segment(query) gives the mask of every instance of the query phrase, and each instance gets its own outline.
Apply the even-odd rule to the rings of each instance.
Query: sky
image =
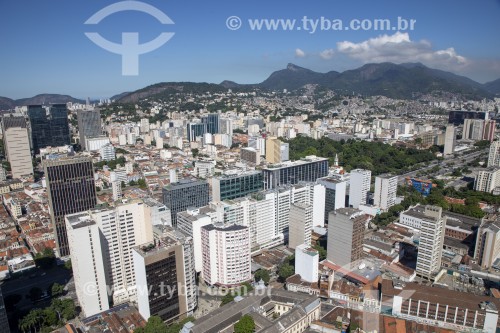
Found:
[[[482,83],[500,78],[500,0],[428,0],[394,1],[376,0],[246,1],[142,0],[170,17],[174,24],[163,24],[155,17],[141,11],[131,10],[115,12],[94,25],[84,23],[103,8],[122,1],[115,0],[0,0],[0,95],[14,99],[29,97],[43,93],[67,94],[79,98],[107,98],[126,91],[132,91],[159,82],[184,81],[220,83],[224,79],[246,84],[262,82],[274,71],[285,68],[290,63],[320,72],[354,69],[366,63],[391,61],[395,63],[420,62],[428,66],[467,76]],[[151,42],[163,32],[175,33],[171,39],[155,50],[139,55],[137,75],[122,75],[122,55],[112,53],[95,44],[86,36],[86,32],[99,33],[103,38],[117,44],[122,43],[122,33],[138,32],[140,44]],[[263,19],[281,19],[296,20],[293,29],[258,30],[250,25]],[[393,27],[397,27],[398,17],[415,21],[413,29],[401,29],[373,30],[374,20],[388,19]],[[358,26],[364,19],[367,29]],[[240,19],[227,19],[235,15]],[[334,28],[327,29],[331,22]],[[311,30],[316,22],[316,31]]]

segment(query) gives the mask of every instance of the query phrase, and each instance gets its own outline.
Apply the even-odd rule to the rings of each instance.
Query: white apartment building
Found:
[[[416,272],[418,276],[423,277],[430,280],[441,268],[441,259],[445,234],[446,218],[442,216],[442,207],[429,206],[425,206],[424,216],[421,220],[420,235],[416,268]]]
[[[475,180],[474,189],[477,191],[479,191],[491,193],[498,194],[499,189],[500,185],[500,167],[492,167],[485,170],[478,171],[478,175]]]
[[[317,283],[319,278],[319,255],[318,251],[305,244],[301,244],[303,245],[298,245],[295,249],[295,274],[300,274],[301,280],[312,283]]]
[[[187,235],[193,238],[195,269],[199,274],[203,269],[202,240],[201,228],[215,222],[215,212],[210,210],[207,206],[200,208],[188,208],[187,211],[177,213],[177,228]]]
[[[490,146],[488,158],[488,162],[487,166],[490,167],[500,167],[500,141],[493,141]]]
[[[375,179],[374,205],[380,207],[381,211],[386,212],[388,211],[388,209],[396,204],[397,189],[398,181],[398,176],[377,176]]]
[[[105,259],[101,261],[100,266],[94,269],[105,271],[107,275],[106,279],[110,287],[112,286],[112,295],[114,305],[136,300],[136,287],[131,250],[134,246],[148,242],[153,240],[153,234],[151,220],[151,216],[147,215],[146,207],[142,200],[135,200],[131,201],[123,200],[123,202],[118,204],[114,209],[98,209],[78,214],[86,214],[86,218],[95,222],[107,243],[102,245],[103,257]],[[72,253],[72,257],[80,257],[81,252],[77,251]],[[67,215],[66,220],[70,219],[73,215]],[[87,270],[94,266],[88,265]],[[85,284],[86,281],[81,281]]]
[[[98,136],[100,137],[85,138],[86,141],[85,146],[87,151],[100,151],[101,148],[105,145],[109,144],[110,142],[109,138],[105,136]]]
[[[325,187],[325,205],[324,218],[327,219],[330,211],[333,211],[339,208],[344,208],[346,199],[348,181],[341,179],[337,177],[325,177],[317,180],[318,183]]]
[[[202,227],[201,231],[202,235],[202,244],[203,266],[202,277],[208,285],[213,285],[230,286],[239,285],[252,279],[251,268],[251,260],[250,235],[248,227],[239,225],[226,225],[219,223]]]
[[[366,204],[368,197],[368,192],[370,191],[371,181],[371,171],[362,169],[356,169],[351,171],[350,175],[349,194],[349,205],[357,209],[360,204]]]
[[[116,158],[115,149],[113,145],[109,143],[102,146],[99,151],[100,151],[101,160],[108,161],[114,160]]]
[[[455,128],[453,125],[447,125],[446,128],[445,135],[444,150],[444,154],[445,156],[454,154],[453,153],[455,148],[456,139]]]
[[[88,317],[109,309],[108,285],[109,283],[107,273],[103,264],[105,259],[106,245],[102,243],[100,229],[96,222],[85,212],[66,216],[66,223],[69,247],[71,252],[72,267],[77,297],[80,305],[84,314]]]
[[[311,238],[313,226],[313,206],[298,202],[291,205],[290,210],[289,243],[288,248],[294,249],[303,244],[310,246],[311,244]]]

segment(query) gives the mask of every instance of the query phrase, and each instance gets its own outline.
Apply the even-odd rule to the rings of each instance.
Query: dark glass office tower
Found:
[[[52,160],[44,160],[43,164],[49,200],[49,204],[51,219],[54,226],[54,230],[57,248],[61,257],[65,257],[70,254],[65,222],[65,215],[72,214],[88,210],[94,208],[96,204],[96,190],[95,186],[93,165],[91,157],[63,157],[63,158]]]
[[[31,131],[32,150],[36,153],[38,153],[40,149],[48,146],[52,146],[56,147],[70,144],[70,138],[68,118],[68,111],[65,104],[55,104],[50,106],[48,113],[45,108],[40,105],[32,105],[28,106],[28,115]]]
[[[187,140],[190,142],[196,141],[196,137],[198,137],[203,136],[206,132],[207,134],[207,124],[205,123],[189,123],[187,126]]]
[[[172,226],[177,227],[177,213],[179,212],[186,211],[188,207],[200,208],[209,204],[209,187],[207,181],[200,181],[182,180],[179,182],[170,184],[163,188],[163,203],[171,210],[171,216]]]
[[[102,133],[101,129],[101,125],[100,110],[97,108],[93,110],[79,110],[77,113],[78,126],[79,134],[79,140],[82,150],[86,150],[86,144],[85,139],[88,138],[100,136]]]
[[[207,124],[207,131],[208,133],[215,134],[219,133],[219,114],[209,114],[209,115],[203,118],[202,121]]]

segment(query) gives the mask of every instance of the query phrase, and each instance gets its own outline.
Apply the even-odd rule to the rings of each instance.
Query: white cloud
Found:
[[[447,69],[458,69],[468,65],[469,60],[457,53],[454,48],[450,48],[443,50],[434,50],[430,42],[425,40],[417,41],[412,41],[408,33],[397,32],[393,35],[382,35],[357,43],[347,41],[337,42],[337,49],[338,51],[354,59],[359,60],[365,63],[372,62],[391,62],[395,63],[416,62],[421,62],[429,66]]]
[[[332,59],[335,53],[336,52],[332,49],[326,49],[319,53],[319,55],[322,59],[327,60]]]
[[[302,50],[298,48],[295,51],[295,56],[299,58],[304,58],[306,55],[306,53]]]

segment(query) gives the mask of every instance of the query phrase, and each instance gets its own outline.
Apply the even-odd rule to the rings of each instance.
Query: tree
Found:
[[[294,266],[293,266],[288,263],[281,264],[278,270],[278,275],[282,281],[285,281],[286,279],[294,274]]]
[[[255,330],[255,323],[253,319],[250,315],[247,314],[242,317],[234,326],[234,333],[253,333]]]
[[[222,307],[223,306],[233,301],[235,297],[232,293],[229,293],[222,297],[220,306]]]
[[[199,149],[195,148],[194,148],[191,150],[193,158],[196,158],[197,157],[199,153]]]
[[[319,260],[321,261],[326,259],[327,254],[327,250],[323,247],[319,245],[315,245],[317,246],[312,247],[317,250],[319,255]]]
[[[254,275],[255,281],[258,282],[261,280],[263,280],[266,285],[269,284],[270,279],[270,275],[268,271],[264,269],[260,269],[256,271]]]
[[[147,189],[147,187],[148,187],[146,182],[144,178],[140,178],[142,179],[139,179],[137,183],[141,189]]]
[[[51,267],[55,264],[55,256],[53,250],[50,248],[43,248],[45,249],[41,252],[37,253],[35,257],[35,261],[36,265],[44,269],[47,269]]]
[[[147,324],[144,328],[143,333],[168,333],[167,328],[165,324],[161,318],[157,316],[151,316],[148,320]],[[137,331],[138,330],[134,331],[137,332]]]
[[[67,260],[64,264],[64,268],[68,270],[72,270],[72,264],[71,260]]]
[[[63,294],[64,290],[64,286],[57,283],[54,283],[49,290],[50,293],[52,297],[56,297],[62,294]]]

